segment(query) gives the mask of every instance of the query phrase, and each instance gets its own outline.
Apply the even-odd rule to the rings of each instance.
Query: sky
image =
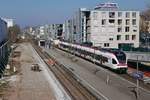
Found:
[[[109,2],[113,2],[118,3],[120,9],[127,10],[135,10],[144,11],[142,10],[146,9],[147,5],[150,4],[150,0],[0,0],[0,17],[11,18],[13,18],[14,19],[16,24],[20,25],[21,27],[32,26],[47,24],[58,23],[64,23],[64,21],[70,18],[74,13],[74,12],[78,10],[78,8],[94,8],[97,4],[102,3]]]

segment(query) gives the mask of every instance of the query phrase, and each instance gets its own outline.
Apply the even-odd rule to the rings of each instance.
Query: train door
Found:
[[[108,66],[112,66],[112,59],[110,58],[108,58]]]
[[[108,58],[103,56],[102,59],[102,61],[103,65],[108,66],[109,65]]]

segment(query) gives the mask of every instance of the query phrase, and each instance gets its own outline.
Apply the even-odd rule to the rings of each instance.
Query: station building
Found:
[[[116,3],[101,3],[94,8],[95,9],[80,8],[75,14],[72,19],[72,26],[68,26],[67,29],[72,28],[70,32],[70,33],[72,37],[70,37],[75,43],[79,43],[81,44],[85,42],[90,42],[95,46],[103,48],[119,48],[132,46],[133,47],[139,47],[139,22],[140,18],[139,11],[128,10],[128,11],[119,10],[118,4]],[[67,32],[63,32],[66,34],[67,34]],[[66,26],[68,24],[67,22]]]

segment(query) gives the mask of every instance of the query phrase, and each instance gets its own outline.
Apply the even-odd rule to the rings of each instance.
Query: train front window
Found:
[[[120,63],[125,63],[126,61],[126,55],[122,52],[118,52],[115,54],[117,58]]]
[[[117,64],[116,60],[114,59],[112,59],[112,64]]]

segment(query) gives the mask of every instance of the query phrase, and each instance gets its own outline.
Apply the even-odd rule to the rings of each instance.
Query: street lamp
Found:
[[[139,79],[142,79],[143,77],[143,73],[139,73],[139,56],[141,55],[137,55],[137,62],[136,71],[137,75],[136,82],[136,94],[137,100],[139,97]],[[141,56],[142,58],[144,57],[142,56]]]

